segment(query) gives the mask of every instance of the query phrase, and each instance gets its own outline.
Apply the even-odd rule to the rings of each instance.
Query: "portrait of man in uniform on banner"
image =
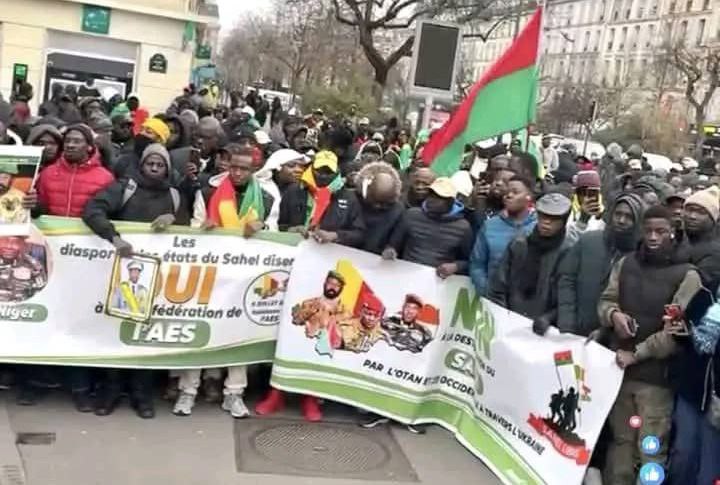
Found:
[[[26,236],[30,234],[31,224],[30,210],[24,208],[22,203],[25,195],[34,185],[37,176],[42,154],[42,147],[3,145],[0,148],[0,236]]]
[[[106,313],[111,316],[141,322],[146,322],[150,319],[154,302],[154,289],[159,276],[160,260],[146,255],[135,254],[128,257],[116,256],[110,281],[106,305]]]

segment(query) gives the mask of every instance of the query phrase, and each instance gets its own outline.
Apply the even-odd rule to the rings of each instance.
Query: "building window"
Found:
[[[590,40],[591,32],[586,30],[585,35],[583,47],[583,52],[587,52],[588,48],[589,49],[590,44]]]
[[[618,58],[615,62],[614,82],[613,83],[614,86],[618,86],[620,83],[622,72],[622,61]]]
[[[686,9],[687,12],[690,12],[692,10],[693,4],[693,0],[687,0]]]
[[[571,4],[568,9],[568,14],[566,24],[568,26],[572,24],[573,18],[573,7]]]
[[[640,43],[641,31],[641,26],[637,25],[639,26],[635,26],[634,31],[634,38],[632,43],[632,47],[633,49],[637,48],[639,41]]]
[[[709,10],[710,8],[711,0],[704,0],[703,3],[703,10]]]
[[[652,2],[650,10],[650,15],[652,16],[656,16],[658,11],[658,0],[651,0]]]
[[[698,28],[696,41],[696,45],[700,46],[703,43],[706,25],[706,19],[701,19],[699,22],[699,26]]]
[[[648,36],[645,45],[646,48],[649,48],[652,44],[655,33],[655,28],[656,30],[655,24],[651,24],[649,25]]]
[[[594,44],[594,49],[592,49],[596,52],[598,52],[599,48],[599,44],[601,40],[601,31],[599,30],[597,30]]]
[[[688,24],[688,22],[689,21],[685,20],[681,22],[679,29],[678,36],[678,40],[683,43],[686,39]]]
[[[674,0],[672,1],[671,1],[669,5],[669,9],[668,12],[671,13],[675,12],[676,8],[676,3]]]
[[[644,87],[646,82],[647,73],[648,67],[648,63],[647,59],[643,59],[641,63],[641,68],[638,77],[638,86],[640,87]]]
[[[627,27],[623,27],[621,33],[620,41],[619,46],[619,50],[620,50],[624,49],[625,45],[627,39],[628,29]]]
[[[580,70],[578,78],[578,82],[583,83],[585,83],[585,72],[586,62],[583,60],[580,64]]]
[[[612,51],[613,49],[615,34],[615,30],[616,29],[612,28],[609,33],[609,38],[607,47],[608,51]]]

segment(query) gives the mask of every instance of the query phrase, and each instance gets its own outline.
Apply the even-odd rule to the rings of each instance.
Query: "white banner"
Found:
[[[506,484],[580,484],[603,424],[621,385],[622,373],[615,362],[613,353],[594,343],[586,345],[582,338],[552,332],[544,338],[533,335],[529,320],[476,297],[467,277],[454,277],[444,282],[436,277],[434,269],[405,262],[387,262],[374,255],[337,246],[319,246],[304,242],[293,267],[282,315],[272,381],[275,386],[290,391],[310,393],[371,410],[406,423],[437,423],[454,432],[459,440],[484,461]]]
[[[113,246],[92,233],[77,219],[41,218],[30,237],[0,237],[0,337],[0,361],[10,362],[157,368],[183,368],[221,366],[272,360],[277,326],[289,272],[294,261],[296,237],[280,234],[265,235],[261,238],[246,239],[221,230],[206,232],[174,227],[169,234],[152,233],[146,224],[118,223],[117,229],[135,249],[161,259],[160,277],[155,289],[157,294],[150,323],[142,324],[111,317],[104,313],[115,254]]]

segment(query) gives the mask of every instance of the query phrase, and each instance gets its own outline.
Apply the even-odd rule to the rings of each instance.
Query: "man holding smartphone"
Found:
[[[603,217],[604,213],[604,209],[601,197],[601,182],[599,174],[595,170],[579,171],[574,178],[575,192],[572,203],[572,213],[567,226],[568,237],[572,240],[577,240],[582,233],[597,230],[602,230],[606,227]]]
[[[613,267],[608,284],[600,299],[598,312],[601,324],[613,330],[612,348],[617,351],[617,364],[625,370],[624,380],[608,420],[613,436],[608,452],[605,479],[606,483],[635,483],[635,466],[652,461],[663,463],[667,459],[670,425],[673,407],[673,393],[667,378],[669,358],[676,350],[674,338],[665,328],[675,325],[680,313],[701,287],[701,277],[691,264],[677,262],[671,213],[665,206],[654,206],[647,210],[643,218],[643,239],[638,250],[619,260]],[[660,440],[661,450],[653,457],[640,453],[642,437],[653,435]],[[643,424],[639,430],[634,430],[627,425],[630,418],[636,415],[641,416]],[[633,457],[639,454],[641,463],[636,463]]]

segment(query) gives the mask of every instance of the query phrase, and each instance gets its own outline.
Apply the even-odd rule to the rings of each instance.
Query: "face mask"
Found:
[[[139,134],[134,137],[134,150],[136,154],[140,157],[144,151],[148,146],[154,142],[153,140],[146,136],[141,134]]]

